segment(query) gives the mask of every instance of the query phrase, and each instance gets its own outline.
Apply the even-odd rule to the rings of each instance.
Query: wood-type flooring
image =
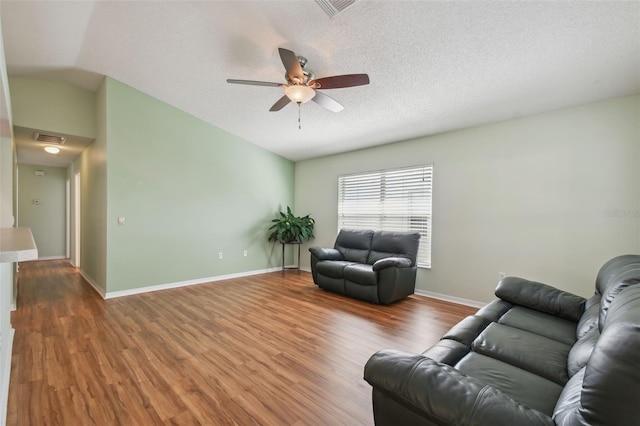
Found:
[[[362,378],[364,364],[375,351],[389,348],[421,353],[437,341],[451,326],[476,309],[414,295],[392,306],[379,306],[323,291],[313,284],[310,273],[295,271],[278,272],[105,300],[65,260],[22,262],[19,274],[17,310],[11,316],[15,328],[7,421],[11,425],[372,425],[371,388]]]

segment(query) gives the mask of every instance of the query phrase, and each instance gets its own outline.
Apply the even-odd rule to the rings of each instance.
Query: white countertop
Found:
[[[11,262],[17,262],[31,260],[36,260],[38,256],[37,248],[30,229],[22,227],[11,227],[9,228],[0,228],[0,263]]]

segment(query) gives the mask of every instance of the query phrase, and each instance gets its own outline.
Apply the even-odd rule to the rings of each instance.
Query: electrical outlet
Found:
[[[243,255],[245,257],[249,256],[248,255],[248,251],[246,250],[244,250]]]
[[[219,252],[218,255],[218,259],[221,260],[223,259],[223,252]]]
[[[124,225],[126,222],[125,217],[118,217],[118,225]]]
[[[504,272],[499,272],[499,279],[501,280],[505,278],[506,277],[506,273]]]

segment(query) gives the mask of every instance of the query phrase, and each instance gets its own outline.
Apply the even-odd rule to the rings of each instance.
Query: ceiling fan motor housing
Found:
[[[308,85],[309,82],[315,79],[315,74],[312,70],[304,68],[308,61],[306,57],[300,56],[296,56],[297,59],[302,69],[302,72],[304,77],[304,81],[297,81],[290,79],[288,73],[285,73],[285,79],[289,85],[297,85],[301,84]]]

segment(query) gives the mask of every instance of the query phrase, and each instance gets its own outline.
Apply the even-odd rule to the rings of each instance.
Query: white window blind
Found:
[[[405,168],[368,172],[339,176],[338,181],[338,228],[383,230],[388,231],[418,231],[421,235],[417,264],[422,267],[431,267],[431,225],[433,164]]]

